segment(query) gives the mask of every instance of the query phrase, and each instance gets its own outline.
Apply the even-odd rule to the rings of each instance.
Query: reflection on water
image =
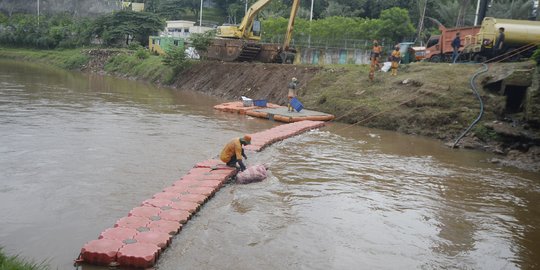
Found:
[[[540,253],[539,214],[540,175],[502,168],[484,162],[489,156],[483,153],[445,148],[435,141],[376,130],[331,124],[325,128],[288,139],[249,157],[248,164],[266,163],[270,165],[270,178],[262,182],[248,185],[227,185],[188,223],[159,260],[158,269],[417,269],[532,269],[540,266],[536,255]],[[39,260],[48,259],[53,267],[68,269],[84,243],[91,240],[142,201],[180,177],[196,162],[214,156],[231,137],[268,128],[277,123],[216,112],[211,108],[218,100],[194,93],[185,93],[112,78],[71,73],[23,64],[0,61],[0,199],[0,243],[9,252]],[[83,269],[106,269],[86,265]]]

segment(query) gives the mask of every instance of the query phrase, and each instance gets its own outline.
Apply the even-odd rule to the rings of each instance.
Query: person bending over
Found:
[[[235,167],[238,162],[240,171],[244,171],[246,168],[243,162],[242,163],[242,158],[248,159],[242,146],[245,145],[249,145],[251,142],[251,138],[248,134],[243,137],[237,138],[232,139],[231,141],[227,143],[221,152],[220,157],[221,161],[225,162],[227,166]]]

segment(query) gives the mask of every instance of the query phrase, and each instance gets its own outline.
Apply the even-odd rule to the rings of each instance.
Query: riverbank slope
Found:
[[[280,104],[286,104],[287,83],[293,76],[300,80],[298,96],[307,108],[334,114],[337,121],[440,139],[450,146],[480,113],[480,105],[470,87],[470,80],[483,66],[472,64],[454,64],[416,63],[401,66],[397,77],[383,72],[377,72],[374,82],[368,80],[368,69],[365,65],[310,66],[252,63],[196,62],[174,78],[170,68],[163,66],[158,56],[151,56],[146,59],[136,59],[131,51],[93,49],[80,52],[64,51],[45,52],[41,51],[1,50],[0,57],[5,57],[47,62],[50,57],[61,63],[66,62],[71,65],[57,65],[64,68],[74,68],[89,72],[106,73],[118,76],[148,81],[182,90],[193,90],[228,100],[235,100],[245,96]],[[487,72],[479,75],[475,81],[484,104],[483,118],[456,146],[495,152],[500,156],[492,161],[534,171],[540,170],[540,137],[539,127],[540,97],[538,89],[538,75],[535,64],[531,62],[492,64]],[[59,61],[64,56],[67,60]]]

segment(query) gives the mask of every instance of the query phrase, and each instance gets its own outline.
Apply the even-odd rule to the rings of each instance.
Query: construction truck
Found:
[[[496,57],[497,61],[504,60],[508,60],[513,61],[518,60],[524,57],[530,57],[532,53],[540,44],[540,21],[500,19],[491,17],[486,17],[482,22],[479,32],[472,36],[466,37],[462,52],[463,58],[482,62]],[[503,48],[499,52],[493,49],[501,27],[504,28],[505,39]]]
[[[433,62],[451,62],[453,50],[451,44],[453,40],[456,36],[456,33],[460,33],[461,44],[464,44],[465,40],[465,37],[476,35],[480,31],[480,26],[463,27],[455,28],[447,28],[441,23],[433,18],[429,18],[437,24],[439,29],[441,33],[440,35],[432,35],[429,39],[426,44],[425,55],[425,60]]]
[[[295,51],[290,45],[295,18],[299,7],[299,0],[294,0],[292,7],[287,30],[283,44],[263,44],[260,42],[261,38],[261,26],[260,21],[255,20],[257,14],[272,0],[259,0],[252,5],[247,11],[240,25],[224,25],[217,28],[216,37],[207,50],[207,58],[209,59],[229,62],[236,61],[256,61],[270,63],[270,62],[291,63],[294,61]]]
[[[450,62],[453,50],[451,43],[455,37],[457,32],[459,32],[462,46],[459,50],[460,55],[459,60],[483,62],[496,57],[502,60],[516,60],[523,57],[529,57],[534,50],[540,43],[540,22],[536,21],[501,19],[490,17],[485,17],[482,22],[481,26],[475,26],[455,28],[445,28],[442,24],[438,23],[441,34],[432,36],[428,41],[426,47],[426,60],[434,62]],[[504,28],[505,37],[504,48],[495,55],[494,47],[500,26]],[[504,54],[506,57],[497,57]]]

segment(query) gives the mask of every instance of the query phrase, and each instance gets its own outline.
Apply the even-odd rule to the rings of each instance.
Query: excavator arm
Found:
[[[288,51],[289,50],[290,42],[292,38],[293,29],[294,27],[294,23],[297,12],[299,8],[300,0],[293,0],[293,2],[289,19],[287,30],[284,41],[283,49],[284,51]]]

